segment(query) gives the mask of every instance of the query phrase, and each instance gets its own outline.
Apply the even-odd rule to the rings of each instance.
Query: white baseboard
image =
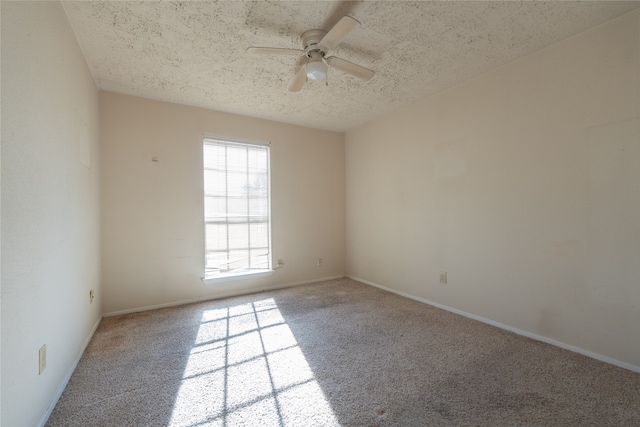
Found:
[[[349,275],[345,276],[365,284],[397,294],[401,296],[427,304],[462,316],[524,336],[539,341],[543,342],[613,365],[635,372],[640,373],[640,366],[638,366],[624,362],[555,340],[526,331],[522,330],[479,316],[472,314],[450,307],[428,300],[403,292],[392,289],[364,279]]]
[[[92,329],[84,341],[79,352],[67,373],[63,379],[47,410],[41,418],[38,424],[39,427],[44,427],[60,398],[77,366],[86,348],[98,327],[102,319],[102,316],[97,320]]]
[[[280,289],[290,287],[307,284],[330,280],[340,279],[346,277],[343,275],[336,276],[333,276],[283,284],[279,284],[270,286],[239,291],[233,291],[225,292],[212,296],[206,296],[194,299],[184,300],[130,309],[116,311],[103,314],[103,317],[107,317],[140,312],[195,303],[220,299],[230,297],[246,295],[261,292]]]

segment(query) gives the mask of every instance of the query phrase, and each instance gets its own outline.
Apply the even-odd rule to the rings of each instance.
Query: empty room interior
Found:
[[[640,14],[638,1],[419,2],[391,1],[76,2],[1,1],[1,426],[100,425],[635,425],[640,422]],[[223,229],[208,213],[220,184],[209,182],[219,152],[246,150],[246,176],[247,211],[260,204],[260,220],[246,220],[246,236],[232,235],[228,209]],[[231,365],[232,350],[258,336],[261,354]],[[230,337],[231,325],[248,315],[257,326]],[[206,341],[200,337],[223,320],[227,336]],[[230,260],[235,238],[250,242],[246,254]],[[124,368],[117,361],[128,364],[122,389],[108,377]],[[218,354],[227,362],[218,369],[205,370]]]

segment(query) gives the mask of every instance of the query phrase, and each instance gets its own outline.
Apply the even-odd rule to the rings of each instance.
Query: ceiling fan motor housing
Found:
[[[322,39],[327,33],[327,31],[316,29],[306,31],[301,35],[301,39],[304,50],[307,57],[311,58],[314,53],[320,53],[324,57],[325,53],[319,45],[319,44]]]

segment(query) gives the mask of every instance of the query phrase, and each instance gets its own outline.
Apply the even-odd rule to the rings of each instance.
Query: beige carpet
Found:
[[[103,319],[49,420],[47,426],[464,426],[640,426],[640,374],[625,370],[410,300],[348,279],[343,279],[244,296]]]

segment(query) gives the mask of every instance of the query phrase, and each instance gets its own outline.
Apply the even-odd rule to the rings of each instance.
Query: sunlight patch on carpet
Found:
[[[184,370],[183,379],[174,404],[170,427],[242,425],[285,426],[301,425],[310,426],[330,426],[339,424],[328,402],[292,332],[279,310],[274,300],[272,298],[222,309],[203,311],[197,336]]]

